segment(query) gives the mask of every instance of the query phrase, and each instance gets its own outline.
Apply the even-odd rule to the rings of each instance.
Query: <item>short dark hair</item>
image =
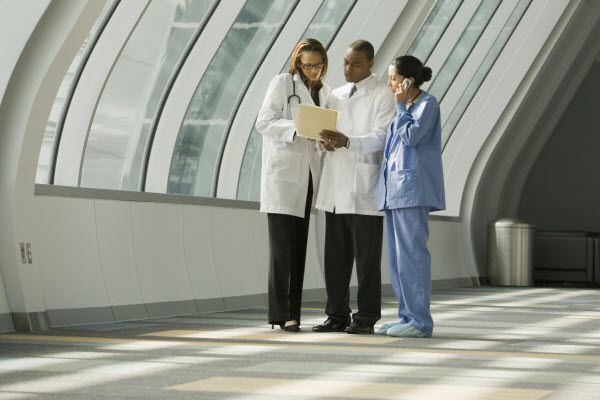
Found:
[[[369,42],[365,40],[360,39],[351,43],[348,47],[355,51],[359,51],[363,53],[366,57],[368,61],[370,61],[374,60],[374,49],[373,45]]]

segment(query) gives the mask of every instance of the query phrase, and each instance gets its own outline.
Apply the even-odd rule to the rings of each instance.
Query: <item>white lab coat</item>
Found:
[[[298,74],[283,73],[274,77],[270,84],[256,121],[256,128],[263,136],[261,183],[261,212],[291,215],[304,218],[309,176],[309,170],[312,174],[313,192],[313,199],[318,191],[320,172],[320,154],[317,150],[315,143],[299,136],[293,137],[296,129],[293,119],[298,102],[295,97],[288,104],[288,98],[293,92],[292,78],[295,83],[295,91],[303,104],[315,105],[307,88]],[[322,107],[326,106],[330,92],[330,87],[324,84],[319,93],[319,100]]]
[[[387,129],[395,115],[395,103],[393,94],[387,86],[379,81],[375,75],[371,75],[356,84],[357,90],[351,98],[348,97],[352,86],[351,82],[332,91],[329,103],[330,107],[338,110],[340,114],[336,129],[350,138],[349,149],[342,148],[326,153],[321,177],[320,188],[315,207],[330,212],[343,214],[384,215],[376,208],[375,191],[382,159]]]

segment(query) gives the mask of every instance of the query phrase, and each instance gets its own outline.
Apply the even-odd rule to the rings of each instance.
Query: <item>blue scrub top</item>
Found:
[[[378,210],[384,210],[413,207],[430,207],[432,212],[445,209],[445,201],[441,149],[441,126],[439,102],[433,96],[423,91],[411,108],[407,110],[404,103],[396,103],[396,116],[388,129],[383,162],[381,166],[376,192]]]

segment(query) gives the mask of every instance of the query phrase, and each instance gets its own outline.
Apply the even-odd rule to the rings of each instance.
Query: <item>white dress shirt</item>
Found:
[[[349,95],[353,84],[349,83],[332,91],[327,105],[340,113],[336,129],[350,138],[349,148],[340,148],[332,152],[326,152],[316,204],[316,208],[339,214],[383,215],[377,208],[375,198],[375,189],[381,164],[387,129],[395,114],[395,103],[393,94],[387,86],[379,81],[374,74],[356,83],[356,91],[350,98]]]

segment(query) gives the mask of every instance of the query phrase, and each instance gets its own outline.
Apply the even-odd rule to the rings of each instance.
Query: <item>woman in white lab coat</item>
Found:
[[[268,213],[269,244],[270,256],[268,291],[269,306],[268,319],[270,324],[277,325],[289,332],[299,332],[301,303],[310,212],[314,194],[317,190],[320,170],[320,161],[315,141],[297,135],[293,118],[297,107],[300,103],[324,107],[331,89],[322,82],[327,70],[327,54],[322,44],[314,39],[304,39],[297,44],[291,56],[289,72],[276,75],[270,84],[257,118],[256,128],[263,136],[261,184],[261,212]]]

